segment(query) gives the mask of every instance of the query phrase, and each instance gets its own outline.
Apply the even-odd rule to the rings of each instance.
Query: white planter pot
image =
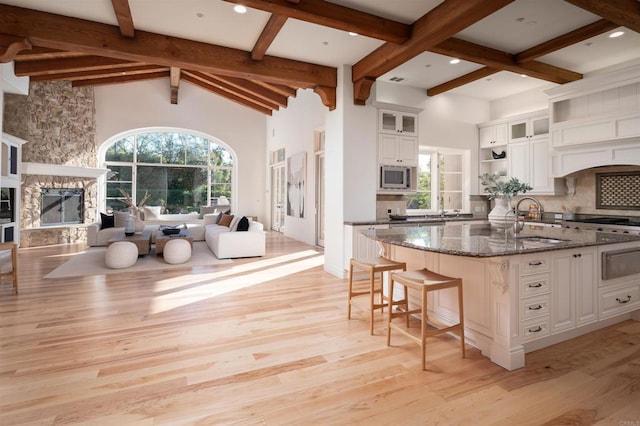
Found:
[[[515,214],[511,206],[511,198],[494,198],[495,206],[488,215],[489,223],[494,227],[500,229],[504,229],[511,226],[514,222]]]

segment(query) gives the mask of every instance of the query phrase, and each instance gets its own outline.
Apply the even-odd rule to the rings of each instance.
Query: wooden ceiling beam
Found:
[[[101,78],[105,78],[123,76],[130,76],[150,73],[163,72],[167,71],[167,67],[156,65],[142,65],[134,67],[113,68],[101,70],[96,70],[69,72],[63,72],[52,74],[45,74],[33,76],[30,76],[30,80],[39,82],[69,80],[74,81]]]
[[[457,78],[427,89],[427,96],[434,96],[467,84],[487,77],[500,71],[501,70],[497,69],[486,67],[482,68]]]
[[[225,75],[249,79],[257,79],[282,84],[337,87],[337,72],[336,68],[270,56],[265,56],[262,61],[252,61],[249,52],[190,40],[137,30],[135,39],[126,39],[120,36],[117,27],[105,24],[6,5],[0,5],[0,26],[6,33],[28,37],[35,46],[74,51],[137,62],[153,63],[221,75]]]
[[[120,28],[120,32],[122,36],[132,38],[135,36],[135,32],[132,15],[129,4],[129,0],[111,0],[114,11]]]
[[[196,86],[213,93],[249,108],[253,109],[263,114],[272,115],[272,109],[263,107],[233,94],[220,89],[206,80],[202,80],[191,75],[187,71],[182,74],[182,80],[186,81]]]
[[[257,96],[252,93],[227,82],[217,76],[206,73],[188,71],[184,71],[189,75],[198,79],[209,83],[219,89],[238,97],[242,98],[255,104],[271,110],[278,109],[279,105],[275,102]]]
[[[64,72],[69,72],[106,69],[111,68],[121,68],[129,66],[133,66],[148,65],[145,63],[137,62],[133,62],[126,60],[96,56],[82,56],[69,58],[23,61],[19,61],[15,63],[15,72],[16,76],[31,76],[53,74]]]
[[[230,86],[251,94],[256,97],[261,98],[270,103],[273,103],[286,108],[288,102],[287,97],[261,86],[247,80],[232,77],[222,76],[212,76],[218,81],[224,82]]]
[[[446,0],[413,23],[413,32],[410,40],[400,46],[389,43],[384,44],[356,63],[352,68],[352,78],[354,82],[366,77],[375,79],[451,37],[469,26],[511,3],[514,0]]]
[[[255,61],[261,61],[269,47],[285,23],[288,18],[282,15],[272,14],[269,20],[263,29],[251,53],[251,59]]]
[[[411,26],[333,3],[322,0],[305,0],[296,4],[288,0],[224,0],[231,3],[240,4],[248,7],[299,20],[319,25],[349,32],[350,31],[369,37],[396,44],[401,44],[408,40],[411,35]]]
[[[37,46],[33,46],[31,50],[19,52],[15,59],[17,61],[28,61],[32,60],[53,59],[73,57],[88,56],[83,53],[77,52],[72,52],[46,48]]]
[[[493,68],[509,71],[561,84],[581,79],[583,74],[535,61],[519,64],[515,60],[515,55],[504,52],[452,37],[428,50],[433,52],[448,56],[457,58],[480,64]]]
[[[565,1],[589,12],[599,16],[620,26],[626,27],[640,34],[640,2],[636,0],[566,0]]]
[[[139,75],[131,76],[109,77],[105,78],[89,79],[74,81],[72,83],[72,87],[98,86],[103,85],[120,84],[138,81],[165,78],[169,78],[169,70],[160,72],[140,74]]]
[[[297,93],[297,88],[293,87],[256,80],[247,80],[254,83],[274,92],[282,95],[288,97],[290,96],[295,97]]]
[[[170,81],[171,99],[170,97],[171,104],[178,104],[178,98],[179,86],[181,75],[181,68],[171,67],[170,70]]]
[[[18,53],[21,51],[28,50],[32,49],[32,44],[27,38],[4,34],[0,34],[0,63],[7,63],[13,61]]]
[[[616,28],[618,25],[609,21],[602,19],[562,35],[521,52],[515,55],[515,60],[518,64],[532,61],[540,57],[561,49],[578,43]]]

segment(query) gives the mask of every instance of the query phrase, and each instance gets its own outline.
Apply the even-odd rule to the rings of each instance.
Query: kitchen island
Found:
[[[637,259],[640,254],[640,236],[540,226],[526,226],[516,239],[512,232],[499,231],[486,224],[467,223],[458,225],[390,228],[363,231],[365,237],[375,240],[388,258],[406,262],[409,269],[428,268],[438,273],[463,278],[466,340],[494,362],[511,371],[525,365],[525,353],[578,336],[629,318],[640,320],[640,269],[619,268],[618,273],[603,274],[602,259]],[[445,323],[454,323],[457,317],[457,300],[454,292],[442,291],[429,298],[428,314]],[[416,304],[419,299],[410,293],[410,303]],[[625,256],[608,256],[620,253]]]

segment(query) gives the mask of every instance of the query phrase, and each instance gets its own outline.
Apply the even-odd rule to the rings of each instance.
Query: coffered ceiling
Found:
[[[55,0],[0,0],[0,61],[15,61],[15,74],[37,81],[70,80],[74,86],[117,84],[146,79],[166,79],[168,100],[178,104],[180,84],[192,84],[266,114],[283,107],[299,88],[313,89],[329,109],[335,108],[337,67],[351,66],[355,104],[365,104],[375,81],[385,81],[424,89],[430,97],[446,92],[492,100],[540,87],[579,80],[587,73],[618,65],[640,62],[640,3],[636,0],[400,0]],[[235,13],[234,5],[247,6],[246,14]],[[618,38],[608,37],[617,30],[625,33]]]

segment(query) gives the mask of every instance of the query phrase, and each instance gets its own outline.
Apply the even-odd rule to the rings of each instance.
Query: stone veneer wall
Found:
[[[36,83],[32,82],[28,96],[5,94],[3,123],[4,131],[27,141],[22,150],[22,161],[39,163],[93,168],[97,166],[97,153],[95,137],[95,104],[93,88],[73,88],[69,82]],[[23,175],[21,219],[21,247],[29,247],[86,241],[86,225],[76,225],[39,228],[41,189],[45,187],[54,188],[85,188],[85,223],[96,222],[97,184],[96,179],[57,176]]]

